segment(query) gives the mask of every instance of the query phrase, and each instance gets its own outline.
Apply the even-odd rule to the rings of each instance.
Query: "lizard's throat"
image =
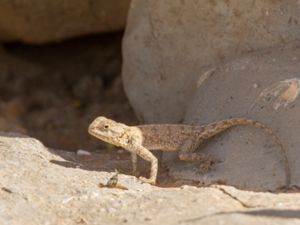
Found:
[[[89,133],[93,136],[105,142],[116,146],[120,146],[120,143],[114,139],[116,139],[117,138],[113,136],[115,135],[100,132],[98,131],[93,130],[89,130]]]

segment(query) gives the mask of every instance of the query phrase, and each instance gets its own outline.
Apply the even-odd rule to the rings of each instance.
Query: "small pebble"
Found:
[[[78,150],[77,151],[77,155],[91,155],[91,153],[87,151],[80,149]]]

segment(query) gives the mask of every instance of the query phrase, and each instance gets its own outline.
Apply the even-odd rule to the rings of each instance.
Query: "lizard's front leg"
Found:
[[[150,177],[148,178],[143,177],[139,177],[139,179],[146,183],[155,184],[156,182],[157,175],[158,171],[158,161],[157,159],[149,150],[142,146],[138,145],[139,146],[133,146],[129,149],[128,149],[133,155],[132,154],[133,158],[135,153],[137,155],[139,156],[145,160],[151,163],[151,168]]]

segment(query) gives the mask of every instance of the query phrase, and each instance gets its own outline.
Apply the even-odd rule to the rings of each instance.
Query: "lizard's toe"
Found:
[[[211,161],[207,161],[209,162],[201,163],[200,162],[199,170],[200,168],[200,173],[203,174],[208,173],[213,168],[213,164],[215,164]]]

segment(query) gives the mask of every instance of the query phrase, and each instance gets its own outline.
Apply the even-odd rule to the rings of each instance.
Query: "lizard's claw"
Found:
[[[154,185],[155,184],[155,180],[150,178],[149,179],[144,177],[139,177],[140,180],[144,183],[148,183]]]

